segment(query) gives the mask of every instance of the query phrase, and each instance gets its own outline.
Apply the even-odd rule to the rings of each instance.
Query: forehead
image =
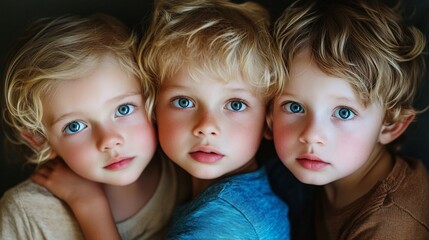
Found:
[[[350,83],[345,79],[329,75],[322,71],[308,52],[304,51],[295,56],[291,64],[289,79],[286,84],[284,92],[292,95],[296,92],[313,97],[320,96],[329,96],[338,99],[351,99],[358,102],[361,102],[359,95],[355,91]]]
[[[57,80],[43,100],[44,108],[44,113],[54,115],[55,112],[71,112],[76,111],[101,108],[107,102],[120,96],[141,94],[141,87],[138,80],[130,74],[126,72],[121,68],[116,60],[110,57],[106,57],[99,62],[92,70],[74,79],[61,80]]]
[[[217,81],[226,83],[231,82],[235,82],[250,83],[241,73],[238,67],[236,68],[230,68],[224,67],[224,64],[218,64],[206,63],[202,62],[200,63],[188,62],[188,63],[181,65],[176,71],[171,73],[164,81],[175,82],[181,83],[185,80],[192,81],[198,83],[203,83],[206,81]]]

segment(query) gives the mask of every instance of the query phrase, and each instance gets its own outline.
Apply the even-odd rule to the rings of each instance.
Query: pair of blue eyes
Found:
[[[68,123],[64,129],[64,132],[67,134],[75,134],[81,131],[87,127],[87,125],[81,121],[76,121],[78,120]],[[134,112],[135,108],[136,107],[131,104],[123,104],[118,107],[115,112],[115,117],[121,117],[129,115],[133,112]]]
[[[348,120],[352,119],[355,115],[355,114],[351,109],[343,107],[339,107],[341,108],[336,109],[334,113],[334,117],[339,118],[343,120]],[[289,102],[285,104],[284,107],[286,110],[287,111],[293,113],[302,113],[304,112],[304,108],[301,105],[301,104],[294,102]]]
[[[172,101],[172,103],[175,107],[183,109],[186,108],[191,108],[195,106],[193,102],[190,99],[182,97],[180,98],[178,98]],[[232,100],[234,101],[229,101],[226,106],[226,109],[233,111],[237,111],[236,112],[245,110],[247,107],[247,105],[241,101],[237,100]]]

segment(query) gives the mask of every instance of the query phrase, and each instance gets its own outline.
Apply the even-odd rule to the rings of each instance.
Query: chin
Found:
[[[314,178],[314,176],[309,176],[309,174],[307,173],[303,174],[297,173],[298,174],[293,173],[296,178],[301,182],[305,184],[320,186],[330,183],[330,181],[318,179]]]
[[[111,182],[110,185],[119,186],[126,186],[131,184],[135,182],[136,182],[139,177],[140,176],[132,176],[128,175],[117,179],[112,180],[112,184]]]
[[[202,171],[190,171],[189,173],[194,177],[199,179],[208,180],[216,179],[222,176],[223,175],[216,173],[218,172]]]

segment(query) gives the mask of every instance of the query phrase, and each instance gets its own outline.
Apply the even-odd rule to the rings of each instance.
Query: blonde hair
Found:
[[[273,96],[281,89],[284,76],[284,68],[281,56],[270,34],[268,12],[258,4],[249,2],[241,4],[237,4],[221,0],[178,0],[164,1],[155,2],[155,8],[152,21],[147,34],[139,48],[138,58],[139,64],[158,87],[166,79],[170,78],[186,64],[191,65],[193,72],[208,72],[227,81],[238,74],[248,81],[254,86],[260,89],[267,99]]]
[[[85,17],[70,15],[53,18],[46,18],[38,20],[27,29],[9,63],[5,73],[5,85],[4,94],[6,107],[3,113],[4,119],[14,132],[10,137],[13,142],[27,145],[33,150],[33,154],[27,158],[31,163],[41,163],[47,160],[52,150],[46,141],[40,149],[36,149],[21,136],[22,133],[28,133],[46,140],[46,132],[42,121],[43,113],[43,100],[49,93],[54,84],[65,80],[72,79],[82,76],[97,65],[101,58],[107,54],[114,56],[123,70],[138,79],[142,79],[135,57],[136,55],[137,40],[127,27],[116,19],[106,15],[97,14]],[[142,88],[144,96],[149,96],[147,88],[142,80]]]
[[[328,0],[319,1],[296,2],[285,11],[275,24],[274,37],[282,52],[286,67],[290,67],[293,58],[304,49],[308,49],[321,70],[327,74],[347,80],[365,105],[375,101],[381,103],[385,110],[385,124],[390,124],[409,116],[415,115],[417,111],[413,106],[413,101],[420,86],[425,69],[423,53],[425,46],[425,37],[418,29],[406,25],[399,14],[395,13],[391,8],[377,1],[346,0],[342,1]]]

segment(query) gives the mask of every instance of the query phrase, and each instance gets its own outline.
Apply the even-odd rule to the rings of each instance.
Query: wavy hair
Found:
[[[20,135],[25,132],[46,140],[46,131],[42,121],[43,115],[43,100],[49,94],[53,86],[59,82],[80,77],[95,67],[103,56],[107,54],[114,56],[123,70],[138,79],[142,79],[136,60],[137,39],[124,24],[112,17],[105,15],[97,14],[85,17],[74,15],[69,15],[52,18],[46,18],[38,20],[25,31],[14,53],[12,54],[5,73],[4,103],[5,107],[3,114],[5,122],[12,128],[13,132],[9,137],[12,142],[24,144],[33,149],[33,154],[28,157],[30,163],[41,163],[47,160],[52,150],[46,141],[40,149],[36,149]],[[151,96],[148,92],[149,87],[145,86],[145,82],[141,81],[144,96]]]
[[[312,57],[320,69],[326,74],[344,79],[349,83],[365,105],[375,101],[379,102],[385,109],[385,124],[390,124],[419,112],[413,106],[414,99],[422,83],[422,78],[425,71],[424,52],[426,42],[423,34],[416,28],[412,26],[407,26],[401,16],[392,9],[378,1],[346,0],[321,0],[317,1],[298,1],[288,8],[275,23],[274,37],[282,52],[286,67],[289,67],[292,60],[302,49],[308,49]]]
[[[272,38],[269,27],[270,21],[268,12],[262,7],[256,3],[248,2],[241,4],[237,4],[222,0],[176,0],[164,1],[155,2],[155,8],[151,25],[139,48],[138,55],[139,66],[147,73],[157,87],[166,79],[170,78],[186,64],[192,68],[191,74],[201,72],[210,73],[226,81],[239,75],[261,91],[267,99],[281,91],[284,78],[284,68],[281,55]]]

